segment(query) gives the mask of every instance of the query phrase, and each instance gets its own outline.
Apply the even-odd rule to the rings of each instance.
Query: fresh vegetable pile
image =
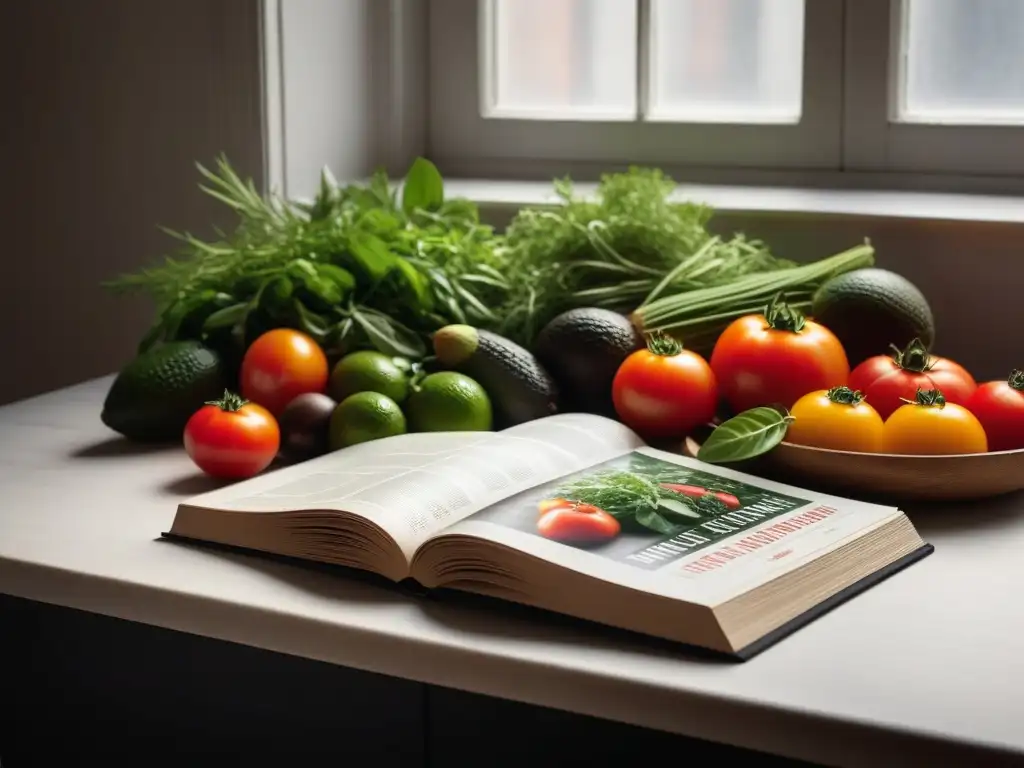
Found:
[[[317,197],[308,205],[261,194],[222,158],[213,171],[200,167],[204,191],[237,213],[237,226],[211,240],[180,232],[181,253],[150,269],[115,280],[114,289],[146,291],[157,303],[157,318],[110,389],[101,418],[109,427],[134,440],[181,440],[200,469],[231,479],[261,472],[279,457],[295,461],[410,431],[471,431],[501,429],[562,411],[584,411],[616,417],[649,439],[673,440],[726,415],[701,451],[707,461],[733,461],[763,452],[782,440],[855,451],[958,452],[1024,447],[1024,373],[979,386],[964,368],[930,353],[935,323],[922,292],[899,275],[874,267],[874,250],[866,243],[818,261],[799,265],[771,253],[766,244],[738,235],[724,237],[708,232],[709,208],[672,199],[673,182],[655,169],[605,175],[593,200],[577,198],[568,179],[555,182],[559,205],[523,208],[503,234],[486,225],[473,202],[445,197],[443,179],[429,160],[417,159],[399,188],[381,173],[364,184],[339,185],[325,170]],[[632,518],[614,517],[613,523],[651,525],[694,510],[684,490],[656,487]],[[553,528],[612,525],[579,504],[603,505],[580,496],[551,518]]]

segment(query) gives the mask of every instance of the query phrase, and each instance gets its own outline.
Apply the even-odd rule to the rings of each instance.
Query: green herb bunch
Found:
[[[428,160],[416,159],[405,178],[400,197],[385,173],[376,173],[367,184],[339,185],[325,169],[316,198],[310,203],[291,202],[274,195],[260,195],[251,180],[243,181],[222,156],[212,171],[200,165],[202,191],[234,210],[238,218],[235,229],[210,241],[168,230],[181,244],[181,254],[136,274],[124,276],[110,284],[114,289],[147,291],[158,303],[159,317],[140,345],[140,352],[162,341],[196,338],[240,352],[265,329],[290,326],[308,333],[330,352],[340,353],[358,346],[371,346],[388,354],[422,357],[428,334],[449,322],[491,326],[498,321],[490,308],[505,302],[509,290],[498,245],[500,237],[480,221],[476,205],[463,199],[445,200],[442,177]]]
[[[515,286],[502,312],[501,332],[527,346],[547,321],[559,313],[572,307],[593,306],[629,313],[654,298],[732,282],[742,276],[791,267],[793,262],[773,256],[764,244],[737,234],[725,240],[713,235],[705,228],[713,212],[707,205],[671,200],[675,183],[658,169],[631,168],[628,172],[603,175],[593,199],[578,197],[569,178],[555,181],[555,191],[561,205],[521,209],[506,232],[510,283]]]
[[[568,483],[554,493],[558,497],[593,505],[609,513],[626,526],[671,535],[704,519],[710,518],[727,511],[725,505],[711,494],[695,499],[685,497],[660,487],[658,480],[630,471],[611,470],[588,475]]]

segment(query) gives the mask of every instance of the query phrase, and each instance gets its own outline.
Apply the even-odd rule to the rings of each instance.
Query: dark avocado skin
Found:
[[[824,283],[815,295],[810,313],[814,320],[824,325],[836,335],[844,346],[851,369],[871,356],[891,354],[891,344],[902,350],[915,338],[919,338],[929,349],[935,342],[935,326],[932,312],[926,298],[915,285],[896,273],[876,268],[864,268],[840,275]]]
[[[197,341],[180,341],[162,345],[132,360],[116,377],[106,397],[101,415],[103,424],[131,440],[141,442],[168,442],[181,439],[187,420],[206,402],[223,396],[227,378],[219,355]]]
[[[541,364],[551,373],[559,388],[563,410],[585,412],[615,417],[615,410],[611,394],[614,377],[625,358],[643,346],[643,340],[628,318],[617,312],[600,308],[578,308],[567,311],[556,317],[541,331],[534,344],[534,351]]]
[[[487,392],[491,400],[497,430],[558,413],[558,389],[552,377],[530,352],[516,343],[488,331],[476,329],[477,342],[475,350],[455,369],[476,380]]]

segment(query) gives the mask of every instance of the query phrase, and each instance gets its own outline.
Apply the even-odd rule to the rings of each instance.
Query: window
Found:
[[[1024,0],[429,0],[429,151],[447,172],[460,175],[529,176],[589,167],[612,168],[635,162],[674,168],[745,169],[794,172],[887,171],[1009,176],[1024,172],[1024,43]]]

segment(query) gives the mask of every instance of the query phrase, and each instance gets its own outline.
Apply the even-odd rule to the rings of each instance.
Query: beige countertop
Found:
[[[925,538],[936,546],[936,553],[824,616],[747,663],[733,664],[697,659],[677,650],[589,627],[501,610],[423,601],[374,584],[252,557],[197,549],[159,540],[181,499],[208,488],[182,450],[129,449],[98,420],[108,377],[0,409],[0,592],[404,678],[568,710],[800,758],[841,765],[987,765],[1024,759],[1024,656],[1024,497],[909,512]]]

